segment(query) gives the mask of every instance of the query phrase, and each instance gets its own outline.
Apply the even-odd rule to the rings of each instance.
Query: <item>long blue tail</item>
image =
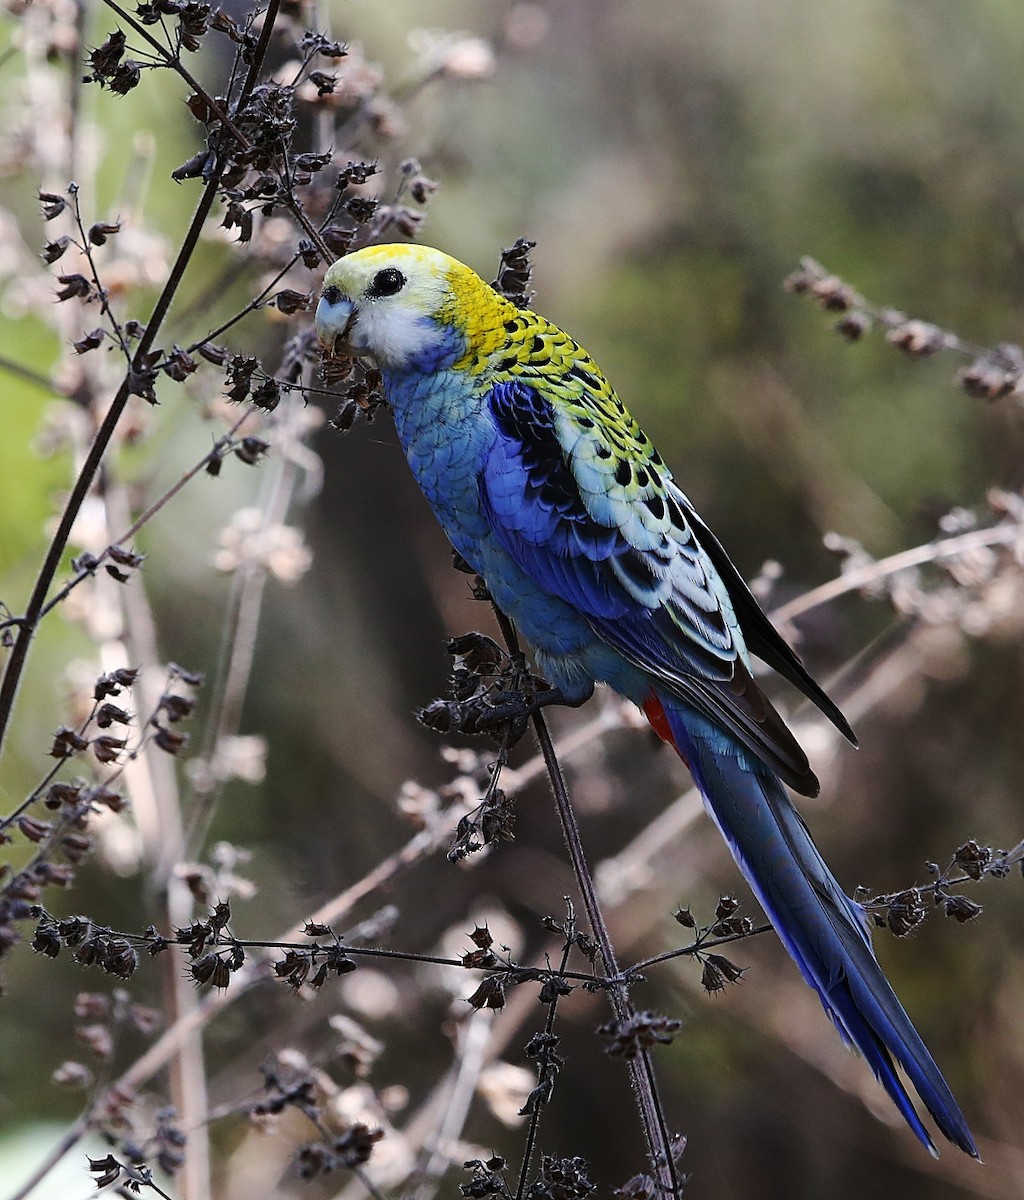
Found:
[[[935,1155],[936,1150],[892,1062],[901,1065],[943,1135],[976,1159],[978,1151],[958,1105],[932,1057],[897,998],[873,954],[865,911],[845,894],[823,860],[779,780],[732,739],[690,710],[683,711],[663,695],[659,700],[677,749],[688,763],[709,812],[728,843],[741,870],[804,977],[813,988],[845,1041],[858,1049],[922,1143]]]

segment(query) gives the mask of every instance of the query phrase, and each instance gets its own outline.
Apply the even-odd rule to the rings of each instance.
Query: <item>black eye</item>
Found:
[[[340,288],[335,285],[329,285],[322,293],[323,298],[329,305],[333,305],[339,302],[342,298],[342,293]]]
[[[384,268],[376,274],[366,294],[371,298],[380,298],[394,295],[405,285],[406,279],[402,272],[395,268]]]

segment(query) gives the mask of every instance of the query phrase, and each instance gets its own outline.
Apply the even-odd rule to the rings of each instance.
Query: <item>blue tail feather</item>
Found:
[[[859,1050],[918,1138],[934,1154],[936,1150],[892,1061],[901,1065],[943,1136],[977,1159],[978,1151],[958,1105],[937,1066],[892,989],[873,953],[866,912],[845,894],[826,865],[778,778],[723,732],[666,697],[661,698],[668,724],[678,749],[689,765],[709,812],[725,838],[744,875],[807,982],[816,990],[826,1011],[847,1043]]]

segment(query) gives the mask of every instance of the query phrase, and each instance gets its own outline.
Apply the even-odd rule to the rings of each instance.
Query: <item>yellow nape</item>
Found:
[[[455,260],[450,260],[451,264],[447,279],[450,298],[438,315],[441,320],[459,329],[466,337],[467,350],[465,355],[453,365],[455,370],[464,370],[471,374],[481,374],[490,364],[490,356],[508,343],[508,333],[505,328],[505,322],[518,315],[519,310],[496,292],[473,271]]]

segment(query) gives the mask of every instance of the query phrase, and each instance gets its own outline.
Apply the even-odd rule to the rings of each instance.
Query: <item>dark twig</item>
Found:
[[[248,410],[239,417],[226,433],[217,439],[211,449],[139,515],[124,532],[90,562],[89,566],[78,571],[43,607],[39,615],[40,619],[46,616],[65,599],[79,585],[94,574],[96,570],[109,556],[112,547],[122,546],[132,538],[144,527],[193,479],[203,472],[210,464],[227,456],[236,443],[235,437],[242,425],[254,415],[254,410]],[[0,629],[6,623],[0,622]]]
[[[112,308],[107,290],[102,283],[93,253],[93,243],[83,221],[77,184],[71,184],[68,188],[72,214],[79,233],[78,249],[87,261],[94,289],[100,305],[101,311],[108,321],[111,330],[119,345],[126,366],[130,371],[132,356],[129,342],[122,325]]]
[[[532,1107],[515,1200],[522,1200],[525,1193],[529,1169],[537,1139],[540,1117],[546,1104],[538,1101]],[[560,962],[556,975],[562,978],[566,977],[566,968],[573,944],[573,933],[575,918],[571,903],[567,901],[569,908]],[[548,1039],[552,1038],[559,996],[556,992],[549,1004],[544,1026],[544,1034]],[[541,1062],[538,1067],[539,1075],[538,1084],[543,1085],[547,1080],[545,1073],[547,1069]]]
[[[553,792],[557,811],[576,880],[580,889],[587,917],[599,949],[607,978],[616,981],[621,977],[611,937],[601,909],[560,765],[542,711],[538,709],[533,712],[531,719]],[[643,1049],[629,1060],[630,1073],[638,1101],[652,1166],[664,1195],[675,1197],[680,1195],[680,1181],[649,1054]],[[607,989],[616,1019],[623,1022],[636,1015],[625,984],[616,982]],[[498,607],[493,607],[510,654],[518,653],[518,642],[512,623]]]
[[[248,141],[215,98],[200,84],[184,65],[179,56],[152,36],[144,26],[112,0],[104,0],[105,4],[130,26],[134,33],[153,47],[158,57],[177,72],[180,76],[202,99],[221,124],[241,146],[248,146]],[[262,54],[258,50],[253,61],[262,64]],[[272,28],[273,22],[272,16],[269,22]],[[265,52],[265,43],[261,49]],[[268,26],[265,20],[264,29]],[[277,7],[272,3],[271,8]]]
[[[847,569],[837,577],[790,600],[771,611],[772,620],[778,624],[786,623],[849,592],[869,588],[889,576],[915,567],[956,557],[982,547],[997,546],[1014,546],[1024,541],[1024,530],[1018,520],[1008,519],[993,526],[922,544],[882,559]]]
[[[66,1129],[61,1137],[22,1185],[9,1195],[8,1200],[25,1200],[60,1162],[90,1130],[94,1114],[108,1094],[101,1090],[93,1100],[73,1123]]]
[[[620,978],[623,982],[654,965],[680,957],[693,957],[709,949],[769,932],[774,928],[769,923],[743,931],[712,938],[699,939],[687,946],[660,953],[638,961],[622,972]]]
[[[3,748],[4,740],[31,642],[40,621],[48,592],[65,551],[72,527],[92,485],[131,394],[129,372],[123,380],[99,428],[66,503],[56,531],[51,541],[31,595],[0,685],[0,753]],[[220,173],[217,169],[207,184],[171,272],[136,351],[132,366],[139,368],[151,348],[171,302],[194,252],[218,190]]]
[[[223,156],[219,154],[173,265],[137,347],[132,363],[103,419],[66,503],[56,531],[50,543],[27,606],[0,684],[0,750],[1,754],[31,642],[39,623],[49,590],[66,548],[72,527],[90,490],[131,394],[132,372],[142,369],[198,245],[201,234],[218,192],[224,167]],[[270,0],[257,48],[238,100],[240,108],[257,82],[281,0]]]

